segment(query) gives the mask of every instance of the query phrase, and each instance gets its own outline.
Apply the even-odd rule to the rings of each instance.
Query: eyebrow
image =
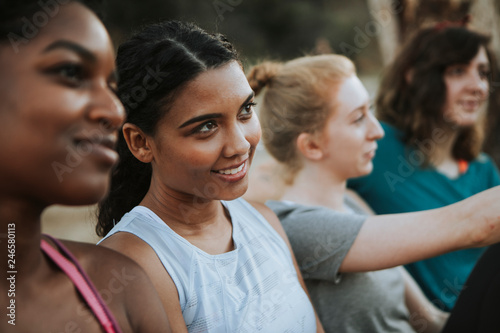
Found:
[[[65,40],[60,40],[53,43],[46,47],[43,51],[43,53],[47,53],[54,50],[59,49],[65,49],[70,50],[76,53],[81,57],[86,60],[90,62],[95,63],[97,62],[97,57],[91,52],[85,48],[73,42]]]
[[[223,114],[219,113],[213,113],[209,114],[206,114],[195,117],[183,123],[183,124],[179,126],[179,130],[180,129],[194,123],[201,122],[205,120],[224,117],[223,116]],[[252,90],[252,92],[241,105],[239,109],[243,108],[250,100],[254,98],[254,93]]]
[[[76,53],[81,57],[86,60],[92,63],[97,63],[97,57],[93,53],[81,46],[75,43],[68,41],[64,40],[60,40],[53,43],[44,49],[42,53],[46,53],[58,49],[68,49]],[[113,82],[118,83],[119,79],[117,71],[113,70],[107,79]]]

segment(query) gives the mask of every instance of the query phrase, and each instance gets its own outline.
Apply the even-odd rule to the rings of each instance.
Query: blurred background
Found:
[[[104,20],[116,46],[143,25],[163,20],[174,19],[194,22],[206,30],[225,34],[241,53],[245,69],[262,60],[279,60],[284,61],[307,54],[337,53],[346,55],[355,62],[360,77],[373,97],[376,92],[379,78],[385,65],[391,61],[399,46],[418,27],[445,20],[456,21],[468,14],[472,15],[472,27],[492,36],[491,47],[500,60],[500,0],[289,0],[285,1],[265,0],[107,0]],[[47,209],[42,218],[43,231],[62,238],[96,243],[99,238],[95,235],[95,207],[66,207],[57,206]],[[500,106],[500,77],[493,78],[488,114],[489,133],[484,149],[500,165],[500,118],[497,114]],[[256,154],[254,166],[268,158],[261,147]]]

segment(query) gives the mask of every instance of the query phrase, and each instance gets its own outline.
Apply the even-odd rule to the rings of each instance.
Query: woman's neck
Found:
[[[449,129],[439,138],[439,142],[436,140],[432,141],[434,148],[431,153],[430,158],[433,165],[438,166],[443,162],[452,159],[452,153],[453,147],[456,141],[458,134],[455,130]]]
[[[43,258],[40,248],[41,232],[41,214],[45,206],[32,203],[25,200],[15,200],[11,198],[2,198],[0,206],[0,236],[1,234],[0,246],[3,257],[0,261],[0,268],[4,274],[9,271],[18,271],[17,279],[20,280],[28,279],[39,268]]]
[[[450,178],[455,178],[459,175],[459,170],[458,163],[453,156],[452,151],[458,135],[457,131],[449,128],[441,138],[439,143],[434,142],[435,147],[430,156],[430,163],[440,172],[444,174]]]
[[[229,218],[225,213],[225,211],[220,201],[198,197],[173,191],[153,182],[147,194],[140,204],[150,209],[158,215],[166,224],[183,237],[187,237],[192,234],[203,233],[204,229],[213,227],[213,223],[225,223],[229,222]]]
[[[150,189],[140,204],[152,210],[166,224],[176,233],[198,248],[210,254],[215,255],[228,252],[234,249],[234,244],[232,236],[233,227],[230,215],[223,206],[219,200],[213,200],[175,192],[162,186],[155,185],[152,181]]]
[[[337,177],[331,174],[331,170],[324,171],[320,164],[307,164],[304,168],[300,170],[294,179],[294,183],[286,188],[281,200],[289,200],[298,203],[308,205],[317,205],[331,208],[340,211],[344,211],[344,197],[346,189],[346,180]]]

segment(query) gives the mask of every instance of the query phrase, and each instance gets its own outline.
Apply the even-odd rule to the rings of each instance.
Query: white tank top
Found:
[[[311,303],[298,281],[289,250],[284,241],[262,215],[243,199],[222,202],[229,212],[232,219],[234,250],[223,254],[211,255],[194,246],[171,229],[155,213],[143,206],[138,206],[124,216],[106,237],[121,231],[134,234],[150,245],[157,254],[176,286],[184,319],[189,332],[225,332],[229,333],[240,332],[291,332],[316,332],[315,316]]]

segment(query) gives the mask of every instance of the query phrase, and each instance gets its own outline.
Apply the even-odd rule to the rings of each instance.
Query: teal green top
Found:
[[[378,214],[402,213],[436,208],[455,203],[479,192],[500,184],[500,179],[498,169],[489,157],[483,153],[476,159],[469,163],[467,170],[452,180],[431,166],[423,167],[421,152],[407,147],[400,140],[401,132],[388,124],[382,123],[385,133],[385,137],[379,141],[379,148],[373,161],[374,166],[373,171],[370,175],[348,181],[348,186],[358,192],[374,210]],[[449,311],[453,306],[461,289],[480,255],[484,252],[485,248],[477,248],[457,251],[407,265],[407,269],[421,287],[425,294],[437,307]],[[431,150],[441,137],[436,137],[436,142],[429,140],[420,145],[423,150]]]

